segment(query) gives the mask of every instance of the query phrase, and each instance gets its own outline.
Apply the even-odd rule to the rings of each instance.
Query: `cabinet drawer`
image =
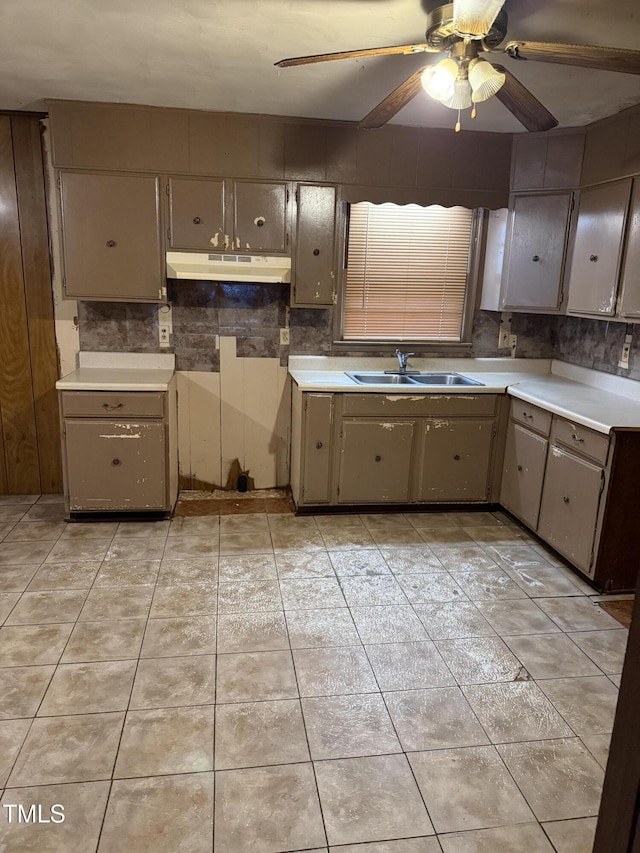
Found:
[[[554,441],[565,446],[602,464],[606,464],[609,446],[609,437],[605,435],[563,419],[555,417],[553,422],[552,437]]]
[[[511,416],[513,420],[527,426],[528,428],[536,431],[543,435],[548,436],[551,428],[552,414],[528,403],[514,398],[511,404]]]
[[[418,394],[414,393],[409,395],[401,394],[343,394],[343,411],[344,415],[410,417],[433,416],[466,415],[478,417],[492,417],[495,413],[497,396],[492,394],[472,396],[467,395],[435,394],[430,393]]]
[[[164,394],[160,392],[153,393],[127,392],[75,392],[70,391],[62,393],[62,412],[65,417],[103,417],[107,416],[124,417],[141,417],[162,418],[164,414]]]

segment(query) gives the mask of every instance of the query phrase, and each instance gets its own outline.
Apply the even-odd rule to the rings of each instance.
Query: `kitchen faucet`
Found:
[[[416,354],[412,352],[407,353],[403,353],[400,349],[396,349],[395,354],[398,360],[399,370],[398,368],[398,373],[402,375],[409,373],[420,373],[417,371],[407,370],[407,364],[408,358]]]

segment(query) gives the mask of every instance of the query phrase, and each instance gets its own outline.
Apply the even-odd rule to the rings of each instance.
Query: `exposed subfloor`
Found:
[[[308,850],[341,853],[588,853],[591,847],[627,631],[589,598],[590,588],[505,516],[482,513],[432,513],[302,517],[266,513],[176,518],[172,521],[65,524],[59,499],[4,499],[0,499],[0,781],[2,804],[40,805],[45,819],[52,804],[64,805],[65,823],[17,823],[17,810],[0,809],[0,849],[5,853],[141,853],[279,853]]]

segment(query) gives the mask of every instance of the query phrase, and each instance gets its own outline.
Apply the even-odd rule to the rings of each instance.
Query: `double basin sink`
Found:
[[[458,373],[432,372],[409,374],[378,372],[354,372],[344,371],[348,377],[358,384],[368,385],[372,384],[379,385],[435,386],[447,387],[452,386],[479,386],[483,384]]]

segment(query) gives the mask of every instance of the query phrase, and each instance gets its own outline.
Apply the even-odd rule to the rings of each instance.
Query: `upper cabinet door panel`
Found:
[[[634,182],[631,204],[622,278],[621,300],[619,313],[625,317],[634,318],[640,318],[640,180],[636,178]]]
[[[297,190],[297,222],[294,279],[294,304],[327,306],[333,304],[334,280],[334,250],[336,189],[331,186],[317,186],[300,184]]]
[[[159,177],[145,176],[60,172],[60,186],[66,296],[88,299],[162,301],[162,285],[165,281],[159,210]]]
[[[225,247],[225,203],[224,182],[220,180],[196,180],[177,178],[169,178],[170,238],[171,248],[196,250],[223,251]]]
[[[604,185],[583,191],[581,195],[576,234],[570,271],[568,309],[570,313],[611,316],[615,313],[617,288],[626,217],[631,187],[631,179]]]
[[[233,248],[237,251],[284,253],[287,248],[287,222],[288,188],[286,183],[261,183],[234,181],[234,243]]]
[[[508,258],[505,270],[503,305],[505,309],[520,308],[556,311],[560,307],[563,265],[572,197],[571,192],[538,196],[518,196],[513,200],[508,234]]]

